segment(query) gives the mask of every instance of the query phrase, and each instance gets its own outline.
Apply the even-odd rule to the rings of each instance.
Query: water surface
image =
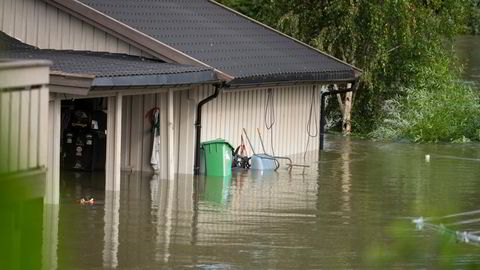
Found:
[[[397,252],[395,243],[406,242],[425,247],[437,241],[438,234],[427,231],[418,231],[408,218],[475,210],[480,208],[480,145],[433,145],[389,144],[332,136],[328,136],[327,150],[322,153],[309,153],[307,163],[312,166],[305,170],[296,168],[290,173],[283,169],[276,173],[267,173],[236,171],[232,178],[196,178],[180,174],[175,181],[162,180],[151,174],[123,174],[121,193],[102,192],[102,181],[91,176],[65,172],[62,176],[62,197],[58,215],[57,253],[52,255],[59,268],[76,269],[336,269],[372,269],[366,257],[376,245]],[[440,269],[436,267],[443,258],[435,250],[425,249],[412,260],[395,259],[390,268],[405,269]],[[462,243],[454,243],[463,249],[457,263],[458,270],[480,261],[480,248]],[[77,200],[86,195],[93,196],[98,202],[93,206],[80,205]],[[392,223],[405,223],[404,232],[399,236],[392,233]],[[431,155],[430,163],[425,161],[425,154]],[[295,162],[304,163],[299,156]],[[477,225],[469,223],[470,229]]]

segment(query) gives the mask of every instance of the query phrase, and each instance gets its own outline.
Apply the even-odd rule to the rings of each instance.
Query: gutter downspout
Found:
[[[320,150],[324,150],[324,137],[326,121],[325,118],[325,101],[326,97],[330,95],[334,95],[343,93],[354,92],[358,86],[358,82],[354,81],[351,86],[350,88],[346,89],[338,90],[334,90],[326,92],[324,92],[321,94],[320,123]]]
[[[219,83],[214,85],[215,88],[215,92],[211,95],[204,99],[199,102],[197,106],[197,111],[195,125],[196,135],[195,146],[194,167],[194,175],[199,175],[200,167],[200,143],[201,133],[202,109],[203,105],[204,105],[214,99],[219,95],[220,89],[222,87]]]

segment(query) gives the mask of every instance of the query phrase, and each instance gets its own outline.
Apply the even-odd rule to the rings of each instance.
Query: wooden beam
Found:
[[[115,136],[114,138],[115,132],[114,133],[115,125],[115,97],[109,97],[107,103],[107,128],[106,132],[107,137],[106,146],[106,152],[105,175],[105,190],[113,190],[114,172],[113,168],[114,168],[113,160],[114,158],[114,146]]]
[[[121,145],[122,123],[122,95],[118,93],[116,97],[115,108],[115,143],[114,147],[115,151],[114,160],[114,184],[113,191],[120,191],[121,169]]]
[[[0,59],[0,88],[16,88],[29,87],[33,85],[41,85],[49,83],[49,67],[52,63],[49,61],[40,60],[24,61],[5,61]],[[24,74],[29,74],[28,76],[24,76]]]
[[[344,110],[342,122],[342,131],[343,135],[349,135],[351,132],[351,112],[353,104],[353,92],[354,91],[345,93]],[[352,86],[353,85],[349,84],[348,83],[347,88],[351,88]]]
[[[108,97],[107,120],[107,139],[106,162],[106,185],[105,187],[106,191],[120,191],[121,165],[121,136],[122,122],[121,124],[122,116],[122,94],[118,94],[114,97]]]
[[[59,204],[60,182],[60,149],[61,127],[61,99],[55,99],[49,102],[48,131],[48,167],[44,201],[45,204]]]
[[[340,110],[341,110],[342,116],[343,118],[345,110],[344,105],[343,103],[341,94],[340,94],[335,95],[337,96],[337,100],[339,104]],[[337,84],[334,84],[333,87],[334,90],[338,90],[339,89]]]
[[[175,160],[174,151],[174,114],[173,116],[174,111],[173,90],[169,88],[168,95],[168,132],[167,130],[168,143],[167,147],[168,149],[168,179],[173,180],[175,176],[175,169],[174,158]]]

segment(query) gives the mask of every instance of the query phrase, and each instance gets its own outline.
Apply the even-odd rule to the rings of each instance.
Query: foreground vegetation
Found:
[[[222,2],[242,12],[358,67],[364,71],[358,90],[355,96],[352,118],[354,132],[371,136],[380,139],[406,139],[419,142],[460,141],[480,140],[480,112],[478,91],[459,82],[460,70],[453,55],[452,41],[459,33],[478,33],[480,29],[480,0],[389,0],[383,1],[355,0],[308,1],[290,0],[264,1],[260,0],[223,0]],[[331,107],[331,111],[336,111],[335,106]]]

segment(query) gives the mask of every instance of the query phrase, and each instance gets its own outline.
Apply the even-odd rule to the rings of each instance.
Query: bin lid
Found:
[[[228,145],[233,151],[234,147],[231,144],[224,139],[219,138],[219,139],[212,140],[203,142],[201,142],[201,146],[205,145],[214,144],[224,144]]]

